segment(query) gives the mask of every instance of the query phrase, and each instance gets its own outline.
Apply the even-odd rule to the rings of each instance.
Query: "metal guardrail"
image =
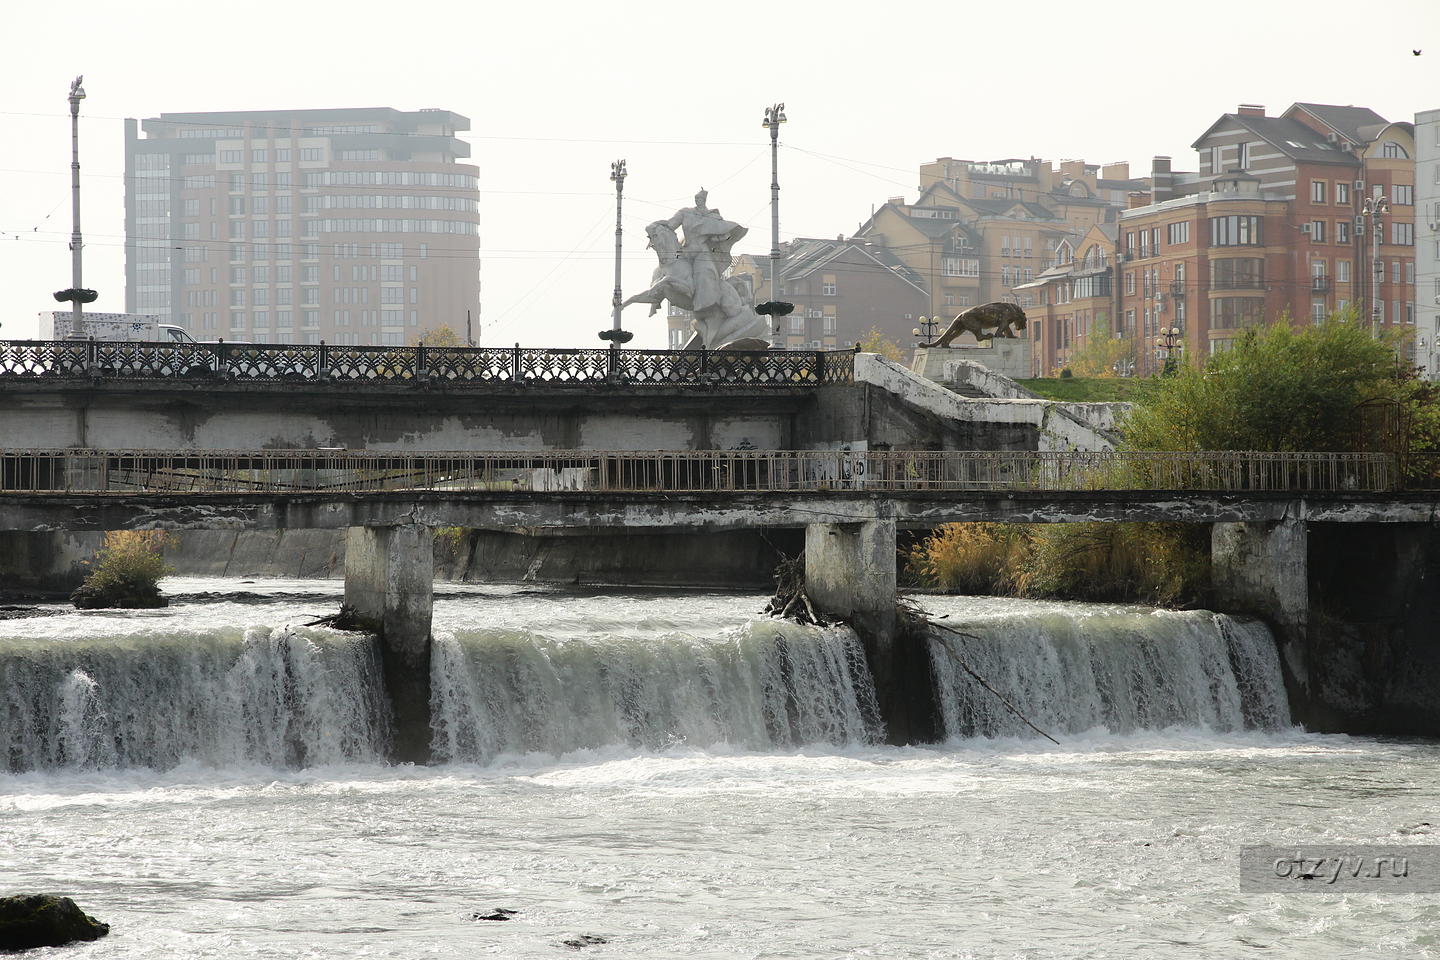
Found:
[[[882,492],[1005,491],[1383,492],[1402,486],[1394,456],[1380,453],[1252,453],[1020,452],[803,450],[793,451],[447,452],[419,453],[309,450],[207,451],[0,450],[0,493],[85,495],[340,494],[405,491],[646,492],[699,493],[861,490]]]
[[[809,386],[853,382],[854,354],[850,351],[759,351],[560,349],[477,347],[392,347],[227,343],[120,342],[89,340],[0,340],[0,381],[45,378],[151,380],[182,379],[272,383],[349,383],[404,382],[452,385],[567,384],[687,385],[765,387]]]

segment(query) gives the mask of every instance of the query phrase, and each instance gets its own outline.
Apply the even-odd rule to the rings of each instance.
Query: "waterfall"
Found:
[[[517,627],[463,630],[437,637],[433,661],[434,751],[437,759],[485,762],[503,754],[543,753],[552,755],[616,745],[659,751],[675,744],[701,748],[724,745],[761,750],[816,744],[868,743],[879,733],[874,690],[858,638],[847,628],[813,628],[779,621],[757,620],[715,632],[676,630],[643,636],[618,632],[548,635]]]
[[[944,621],[967,637],[936,628],[928,639],[946,737],[1034,736],[1033,732],[969,676],[956,660],[962,659],[1040,728],[1057,735],[1100,728],[1115,733],[1180,726],[1223,731],[1282,728],[1291,722],[1275,644],[1264,624],[1202,611],[1179,612],[1112,609],[1088,615],[1077,609]]]
[[[248,764],[287,767],[382,759],[388,737],[388,710],[381,690],[373,640],[326,630],[221,627],[164,634],[0,643],[0,770],[143,767],[166,769],[185,762],[217,766]]]
[[[431,670],[432,750],[436,762],[484,763],[528,753],[554,757],[590,750],[732,749],[758,751],[879,743],[884,729],[862,643],[848,627],[814,627],[748,616],[754,601],[702,596],[638,600],[519,596],[455,601],[436,625]],[[249,766],[292,768],[348,762],[383,763],[390,743],[390,717],[374,638],[319,628],[228,625],[227,620],[255,612],[197,605],[187,612],[130,620],[71,616],[16,622],[0,640],[0,771]],[[946,738],[1035,736],[956,663],[960,656],[1039,726],[1058,736],[1098,729],[1121,733],[1178,726],[1217,731],[1282,728],[1290,723],[1275,645],[1264,625],[1210,613],[959,598],[926,598],[964,638],[937,629],[928,640],[938,712]]]

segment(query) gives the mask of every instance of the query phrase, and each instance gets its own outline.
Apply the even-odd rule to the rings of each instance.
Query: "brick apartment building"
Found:
[[[1095,335],[1113,336],[1118,300],[1114,282],[1116,237],[1116,224],[1095,224],[1077,241],[1067,238],[1060,242],[1049,265],[1033,282],[1017,288],[1017,293],[1034,303],[1027,310],[1027,333],[1034,345],[1032,360],[1034,376],[1050,376],[1070,363],[1071,357]]]
[[[1225,349],[1243,329],[1276,320],[1287,312],[1295,318],[1316,321],[1352,306],[1381,326],[1406,326],[1414,324],[1414,137],[1411,123],[1391,123],[1367,108],[1296,103],[1278,117],[1268,117],[1260,106],[1242,105],[1237,113],[1223,115],[1193,144],[1199,155],[1198,174],[1172,172],[1168,158],[1155,158],[1150,201],[1122,212],[1119,223],[1119,333],[1137,339],[1137,374],[1157,373],[1163,362],[1161,331],[1178,326],[1187,351],[1205,356]]]
[[[402,111],[376,108],[166,114],[125,124],[126,176],[126,310],[157,315],[186,328],[197,338],[286,343],[403,344],[445,324],[464,338],[468,317],[479,330],[478,168],[459,162],[471,149],[454,134],[470,128],[468,119],[445,110]]]

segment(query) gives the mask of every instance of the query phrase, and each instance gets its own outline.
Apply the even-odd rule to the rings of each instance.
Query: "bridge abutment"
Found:
[[[1308,533],[1305,521],[1287,518],[1276,522],[1229,522],[1213,524],[1211,538],[1212,572],[1214,587],[1226,608],[1246,610],[1270,619],[1288,633],[1303,634],[1308,621],[1309,607]]]
[[[876,693],[877,706],[885,725],[887,741],[895,745],[931,741],[938,736],[928,645],[922,631],[902,630],[897,620],[897,557],[896,524],[893,517],[880,517],[853,523],[811,523],[806,526],[806,594],[821,612],[846,619],[861,639]]]
[[[434,579],[433,532],[422,524],[403,524],[386,527],[349,527],[347,537],[345,567],[345,602],[352,607],[361,625],[379,636],[383,674],[394,717],[395,731],[392,759],[398,762],[428,763],[430,753],[430,702],[431,630]]]

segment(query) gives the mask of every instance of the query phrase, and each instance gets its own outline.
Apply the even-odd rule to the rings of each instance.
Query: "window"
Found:
[[[274,152],[274,160],[277,162],[289,162],[291,158],[291,150],[287,148],[277,148]]]
[[[244,190],[245,180],[243,173],[233,173],[229,174],[228,187],[229,192],[240,192]]]
[[[1248,142],[1243,142],[1238,145],[1238,163],[1237,165],[1240,170],[1248,170],[1251,158],[1251,144]]]
[[[243,162],[243,150],[219,150],[219,161],[222,163],[238,164]]]
[[[803,317],[795,316],[791,316],[789,325],[791,334],[803,334],[805,327]]]
[[[257,306],[268,306],[268,289],[263,288],[256,288],[252,290],[252,305]]]
[[[1169,224],[1167,229],[1168,235],[1168,243],[1172,245],[1188,243],[1190,238],[1190,223],[1187,221]]]
[[[254,163],[263,163],[267,162],[267,151],[264,149],[253,149],[251,152],[251,161]]]
[[[246,315],[244,311],[230,311],[230,328],[233,332],[245,329]]]
[[[823,281],[821,292],[823,296],[835,296],[837,291],[837,286],[834,280]]]
[[[1327,315],[1326,304],[1322,301],[1312,301],[1311,310],[1311,319],[1313,324],[1319,324],[1325,321]]]
[[[230,267],[230,278],[229,282],[232,284],[244,284],[246,281],[246,267]]]
[[[1211,246],[1262,245],[1261,217],[1232,215],[1210,218]]]
[[[229,198],[229,215],[243,215],[246,211],[246,204],[244,196],[234,197]]]
[[[1327,181],[1311,180],[1311,203],[1322,204],[1326,202],[1327,186]]]
[[[1264,321],[1264,299],[1259,297],[1222,297],[1211,300],[1211,328],[1235,328],[1259,325]]]
[[[1335,222],[1335,238],[1337,244],[1348,244],[1350,241],[1350,222],[1346,220],[1340,220]]]
[[[1336,182],[1334,192],[1336,205],[1350,205],[1350,184],[1342,182]]]
[[[308,283],[319,281],[319,267],[315,265],[302,266],[302,271],[301,281]]]
[[[246,303],[246,291],[242,288],[238,288],[230,290],[230,306],[244,306]]]
[[[1351,279],[1351,260],[1337,260],[1335,265],[1336,273],[1336,281],[1340,283],[1349,283]]]
[[[1220,290],[1233,289],[1258,289],[1264,286],[1263,271],[1264,261],[1258,258],[1235,258],[1214,260],[1211,265],[1212,289]]]
[[[970,259],[955,257],[942,257],[941,271],[943,276],[962,277],[979,277],[979,259]]]
[[[837,318],[833,316],[825,316],[823,319],[823,332],[825,335],[834,336],[836,332]]]
[[[1413,185],[1403,184],[1396,184],[1392,186],[1392,202],[1398,205],[1413,205],[1414,201]]]
[[[1412,223],[1392,222],[1391,227],[1391,243],[1397,245],[1402,245],[1413,246],[1414,242],[1414,227]]]
[[[1133,271],[1125,273],[1125,291],[1126,295],[1134,295],[1135,291],[1135,275]]]
[[[1312,242],[1320,243],[1325,242],[1326,230],[1327,221],[1319,220],[1309,222],[1310,232],[1310,237]]]
[[[1388,159],[1408,159],[1408,154],[1401,145],[1393,141],[1386,141],[1382,146],[1382,157]]]
[[[322,148],[301,148],[299,152],[300,156],[299,158],[301,162],[307,162],[322,161],[324,158]]]

